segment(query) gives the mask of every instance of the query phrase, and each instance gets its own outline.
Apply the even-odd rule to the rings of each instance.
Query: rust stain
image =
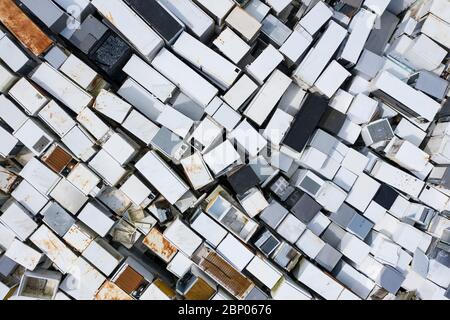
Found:
[[[14,36],[34,54],[39,57],[44,52],[54,43],[12,0],[0,0],[0,20]]]
[[[155,228],[154,227],[144,239],[142,243],[159,256],[168,262],[176,254],[178,250],[166,239],[163,237],[162,233]]]
[[[122,289],[112,282],[108,281],[106,281],[101,287],[98,291],[95,297],[95,300],[133,300],[131,296],[130,296],[124,291]]]
[[[64,116],[59,113],[49,112],[49,118],[55,121],[55,122],[59,122],[61,124],[65,124],[67,122],[68,118]]]
[[[107,12],[105,15],[105,16],[107,19],[108,20],[114,25],[115,25],[115,21],[113,16],[111,12]]]
[[[96,126],[92,119],[95,115],[94,116],[91,112],[90,114],[81,113],[77,116],[77,120],[81,123],[84,124],[85,127],[89,126],[94,127]],[[89,109],[88,111],[92,112],[93,111]]]
[[[103,79],[100,77],[96,77],[91,84],[91,87],[96,88],[100,85],[104,84],[103,83]]]
[[[12,191],[14,185],[18,178],[17,175],[14,174],[6,170],[3,170],[1,167],[0,170],[0,174],[5,175],[7,176],[3,179],[5,180],[0,181],[0,190],[7,193],[11,192],[11,189]]]
[[[85,190],[89,185],[90,181],[88,179],[84,179],[82,174],[77,173],[76,175],[75,173],[72,180],[77,183],[82,190]]]
[[[75,72],[71,72],[71,74],[72,80],[73,80],[78,83],[81,82],[82,79],[80,74]]]
[[[415,5],[410,8],[410,14],[412,17],[416,17],[417,18],[418,13],[421,8],[422,10],[423,4],[423,3],[419,5]]]
[[[7,177],[6,180],[8,183],[9,184],[14,182],[17,178],[16,176],[11,175]]]
[[[74,237],[78,240],[76,242],[74,241],[68,241],[66,236],[64,236],[64,240],[77,250],[82,250],[88,247],[89,245],[93,240],[81,230],[78,226],[75,225],[71,227],[67,233],[68,236]],[[81,237],[81,235],[83,236],[85,237]]]
[[[42,246],[46,249],[47,253],[51,252],[55,252],[60,250],[60,246],[56,245],[53,240],[45,239],[43,240],[42,241]]]
[[[204,167],[200,164],[196,163],[192,163],[185,167],[187,173],[196,174],[202,172],[203,168]]]
[[[105,110],[107,110],[108,109],[106,104],[101,100],[100,99],[96,99],[95,104],[94,102],[94,107],[95,109],[100,111]]]

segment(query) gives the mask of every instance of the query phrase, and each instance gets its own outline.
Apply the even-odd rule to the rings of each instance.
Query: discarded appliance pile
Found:
[[[372,300],[450,299],[450,110],[449,89],[450,69],[450,2],[446,0],[161,0],[0,0],[0,299],[153,300],[287,299]]]

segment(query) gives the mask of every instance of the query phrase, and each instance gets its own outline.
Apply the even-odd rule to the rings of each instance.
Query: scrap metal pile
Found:
[[[449,95],[450,0],[152,0],[0,0],[0,299],[163,300],[370,299],[450,299],[450,106]]]

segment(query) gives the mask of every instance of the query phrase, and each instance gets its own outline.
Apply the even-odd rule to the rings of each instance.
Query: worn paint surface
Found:
[[[72,118],[60,108],[56,102],[52,100],[52,101],[47,104],[40,112],[39,114],[41,115],[45,115],[46,118],[57,128],[64,128],[68,126],[69,126],[73,127],[74,123]]]
[[[130,296],[124,291],[122,289],[112,282],[108,281],[106,281],[100,288],[96,295],[94,300],[133,300],[131,296]]]
[[[113,187],[107,187],[98,195],[98,199],[99,199],[110,209],[119,216],[123,216],[126,210],[130,207],[132,203],[130,199],[120,190]]]
[[[11,245],[9,249],[6,252],[5,256],[9,257],[10,259],[23,266],[29,270],[34,270],[39,263],[42,257],[42,254],[27,245],[16,239]]]
[[[63,239],[70,245],[75,249],[80,252],[83,252],[89,245],[93,240],[94,238],[95,237],[91,236],[82,230],[80,226],[76,224],[74,224],[64,236]]]
[[[15,4],[13,0],[0,0],[0,20],[16,38],[22,42],[32,53],[38,56],[44,53],[54,42]]]
[[[1,167],[0,168],[0,191],[7,193],[10,193],[12,190],[14,185],[18,178],[17,175],[16,175]]]
[[[66,246],[64,242],[59,239],[51,230],[44,225],[43,225],[29,238],[50,260],[54,262],[57,267],[64,273],[68,272],[74,264],[78,257]]]
[[[70,173],[67,178],[69,182],[70,182],[86,195],[87,195],[101,182],[100,178],[96,175],[83,164],[79,163],[74,167]]]
[[[143,244],[145,245],[156,254],[164,260],[168,262],[174,257],[178,250],[168,240],[164,238],[161,232],[154,227],[144,239]]]

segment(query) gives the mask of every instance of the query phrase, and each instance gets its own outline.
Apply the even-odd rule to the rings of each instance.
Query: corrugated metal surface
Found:
[[[239,299],[243,299],[251,290],[254,286],[254,283],[238,271],[222,258],[215,252],[204,247],[197,256],[200,258],[199,266],[211,277],[235,296]]]
[[[72,156],[65,151],[65,150],[58,146],[56,146],[51,153],[46,156],[43,160],[47,166],[48,166],[56,172],[59,173],[73,160]]]
[[[15,4],[13,0],[0,0],[0,20],[17,39],[34,54],[38,56],[44,53],[54,42],[27,16],[26,16],[22,10]]]
[[[144,280],[143,276],[141,275],[132,268],[129,266],[127,266],[120,275],[115,281],[115,284],[127,293],[130,294],[138,288]]]

